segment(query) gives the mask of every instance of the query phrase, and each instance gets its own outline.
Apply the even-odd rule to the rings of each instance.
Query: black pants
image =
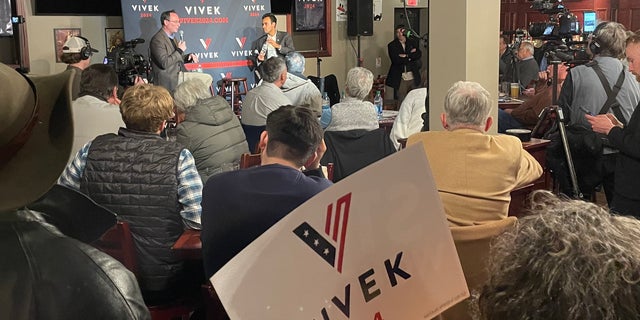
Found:
[[[632,216],[636,218],[640,218],[640,200],[636,199],[631,199],[623,196],[618,193],[614,193],[613,199],[612,203],[610,207],[611,211],[617,214],[624,215]]]

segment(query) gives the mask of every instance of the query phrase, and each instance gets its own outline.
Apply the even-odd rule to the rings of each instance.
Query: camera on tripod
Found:
[[[144,43],[145,39],[137,38],[130,41],[125,42],[111,50],[107,55],[105,59],[105,64],[112,66],[118,75],[119,84],[125,87],[134,85],[137,77],[142,75],[148,76],[150,69],[149,63],[144,56],[136,52],[135,48],[137,44]]]

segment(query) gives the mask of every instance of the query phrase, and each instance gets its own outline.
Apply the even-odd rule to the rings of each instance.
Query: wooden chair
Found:
[[[249,168],[255,166],[259,166],[261,163],[261,154],[253,154],[245,153],[241,155],[239,167],[242,169]]]
[[[406,138],[400,138],[398,139],[397,140],[397,141],[400,145],[401,146],[400,149],[402,149],[406,148],[406,144],[408,139]]]
[[[101,238],[91,244],[98,249],[108,254],[120,262],[137,277],[137,262],[135,246],[128,222],[122,221],[118,221],[114,227],[108,230],[104,234]],[[195,303],[188,301],[176,301],[171,303],[160,305],[147,305],[152,320],[172,320],[177,318],[187,320],[194,309]]]
[[[462,267],[469,290],[479,290],[481,285],[487,280],[488,276],[486,268],[486,263],[489,256],[490,242],[497,236],[516,223],[517,218],[509,216],[505,219],[480,225],[455,227],[450,227],[451,232]],[[465,299],[447,310],[441,314],[441,319],[448,320],[473,319],[469,310],[469,299]]]

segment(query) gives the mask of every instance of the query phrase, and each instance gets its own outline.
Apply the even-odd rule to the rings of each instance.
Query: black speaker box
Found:
[[[373,36],[373,0],[348,0],[347,5],[347,32],[348,36]]]
[[[272,0],[270,1],[271,7],[271,13],[278,14],[288,14],[292,13],[293,4],[293,0]]]

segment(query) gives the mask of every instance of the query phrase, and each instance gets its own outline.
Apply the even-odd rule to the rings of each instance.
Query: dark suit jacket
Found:
[[[288,33],[281,31],[276,31],[276,41],[281,47],[280,49],[276,49],[278,56],[283,57],[290,52],[296,51],[295,49],[292,38]],[[267,39],[267,35],[264,34],[252,43],[250,59],[253,62],[252,69],[253,71],[259,64],[257,57],[261,50]]]
[[[391,65],[386,80],[386,85],[398,90],[402,79],[401,77],[406,65],[408,71],[413,72],[414,84],[419,87],[421,82],[420,69],[420,59],[422,54],[419,47],[419,43],[408,38],[405,43],[405,47],[404,50],[399,40],[397,38],[388,44],[388,53],[391,61]],[[402,54],[406,53],[407,57],[403,58],[398,55]],[[415,47],[416,51],[412,53],[411,52]]]
[[[150,44],[150,48],[152,72],[155,85],[163,86],[171,92],[173,92],[178,83],[178,75],[180,71],[186,71],[184,64],[185,54],[177,48],[162,28],[152,37]]]

